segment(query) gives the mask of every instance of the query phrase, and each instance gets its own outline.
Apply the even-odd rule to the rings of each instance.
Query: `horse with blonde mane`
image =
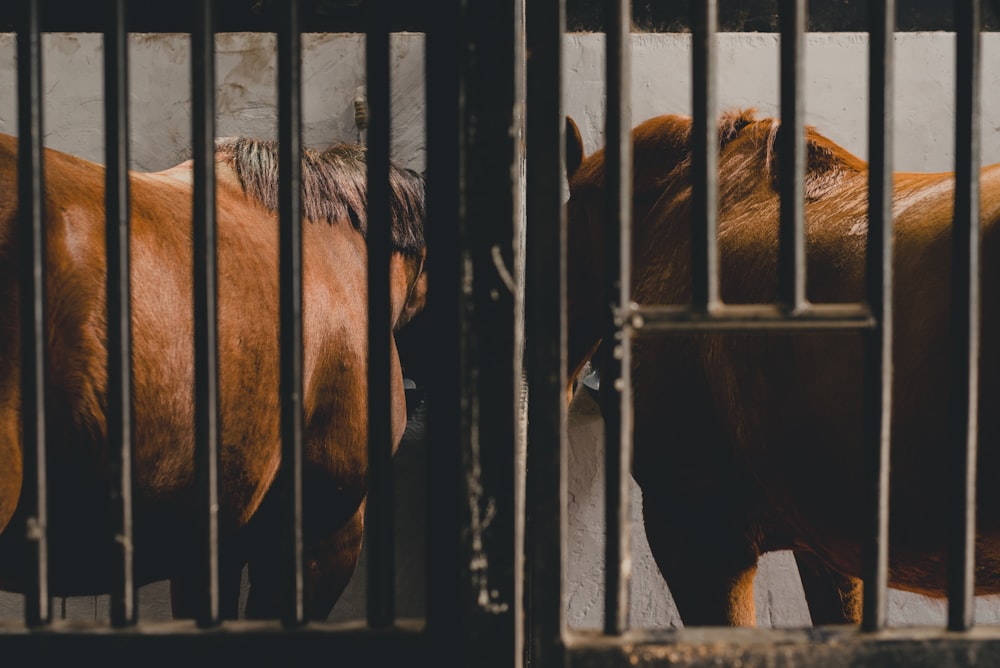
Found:
[[[277,143],[240,138],[216,142],[220,444],[219,499],[220,569],[223,616],[236,618],[242,569],[247,564],[251,586],[246,611],[248,617],[274,618],[280,616],[282,521],[278,472],[280,461]],[[304,150],[302,255],[304,452],[302,470],[306,613],[310,619],[325,619],[353,573],[361,548],[367,479],[367,195],[364,147],[340,143],[323,152]],[[104,167],[52,150],[46,150],[44,204],[47,347],[49,585],[52,595],[91,595],[109,592],[114,584],[107,408],[107,358]],[[159,173],[130,173],[131,310],[134,390],[134,571],[136,585],[170,578],[174,615],[192,618],[197,610],[201,563],[194,447],[194,392],[192,163],[188,161]],[[0,589],[25,591],[26,520],[23,504],[20,383],[19,264],[16,139],[0,135],[0,461]],[[396,330],[422,309],[426,293],[423,178],[395,165],[391,171],[391,323]],[[398,446],[407,419],[400,363],[393,343],[391,354],[392,446]]]
[[[633,476],[642,491],[643,519],[649,545],[686,625],[755,625],[753,579],[760,555],[771,550],[793,550],[814,624],[860,622],[862,543],[869,513],[863,461],[863,335],[856,331],[789,332],[673,332],[636,338],[633,351],[634,439]],[[889,582],[892,587],[937,597],[945,595],[948,524],[949,410],[951,374],[951,233],[955,181],[952,173],[896,173],[893,179],[892,210],[895,237]],[[772,303],[776,299],[779,213],[777,175],[782,166],[773,149],[779,121],[742,111],[724,114],[718,125],[718,226],[721,299],[731,304]],[[682,305],[690,302],[692,192],[690,118],[670,115],[651,119],[634,128],[633,246],[632,289],[636,303]],[[869,176],[867,164],[810,127],[806,131],[805,197],[807,296],[812,303],[864,301]],[[982,283],[976,594],[1000,593],[1000,447],[1000,415],[993,408],[1000,400],[1000,172],[999,163],[981,170]],[[601,243],[608,221],[604,214],[604,151],[586,157],[576,125],[567,119],[567,166],[570,186],[568,280],[569,376],[573,379],[599,346],[607,307]],[[602,402],[612,392],[602,383]]]

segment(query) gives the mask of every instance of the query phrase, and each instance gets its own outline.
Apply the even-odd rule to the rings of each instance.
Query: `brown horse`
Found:
[[[645,530],[654,557],[671,590],[685,625],[754,625],[752,581],[760,554],[774,550],[794,550],[814,624],[860,621],[861,540],[866,518],[862,448],[863,340],[859,332],[816,333],[695,333],[640,337],[633,344],[634,477],[642,491]],[[890,586],[941,597],[946,583],[947,489],[941,474],[948,469],[950,354],[951,233],[954,174],[894,174],[895,292],[890,534]],[[719,124],[719,232],[722,299],[729,303],[772,303],[776,296],[779,204],[776,175],[780,165],[773,150],[779,122],[739,111],[724,115]],[[691,119],[662,115],[634,129],[634,182],[633,297],[639,304],[684,304],[690,302]],[[859,302],[864,298],[868,165],[809,127],[805,176],[808,297],[812,302]],[[982,331],[977,558],[977,594],[1000,593],[1000,451],[1000,415],[993,409],[1000,399],[1000,294],[1000,163],[981,171],[982,275]],[[569,120],[566,160],[570,177],[569,226],[569,374],[573,378],[598,345],[605,306],[602,260],[604,159],[603,150],[585,158],[579,133]]]
[[[336,145],[323,152],[303,152],[303,272],[304,538],[307,612],[310,618],[326,618],[352,575],[361,549],[367,468],[367,274],[365,153],[358,145]],[[225,616],[236,617],[241,570],[248,563],[251,586],[246,615],[271,618],[279,615],[280,490],[274,481],[280,464],[277,170],[277,144],[247,139],[230,139],[217,142],[218,305],[220,436],[220,528],[222,589]],[[112,582],[108,491],[104,168],[49,149],[45,153],[46,312],[48,327],[48,408],[53,418],[49,433],[49,563],[51,591],[56,595],[90,595],[109,591]],[[170,578],[175,616],[193,616],[198,568],[194,450],[192,251],[192,162],[186,162],[160,173],[131,173],[131,273],[134,385],[135,576],[137,584]],[[25,518],[18,504],[23,485],[20,434],[19,274],[16,140],[0,135],[0,461],[0,589],[24,591]],[[426,292],[423,179],[411,171],[392,167],[391,319],[396,329],[422,308]],[[392,435],[397,446],[407,421],[399,358],[392,346]]]

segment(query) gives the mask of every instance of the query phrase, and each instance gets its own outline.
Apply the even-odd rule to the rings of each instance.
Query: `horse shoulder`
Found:
[[[22,451],[20,445],[20,395],[18,378],[19,344],[19,332],[15,315],[18,304],[17,275],[13,260],[18,256],[15,246],[17,221],[17,174],[16,139],[7,135],[0,135],[0,191],[4,196],[0,198],[0,459],[6,463],[0,469],[0,533],[2,533],[14,513],[19,498],[23,471]]]
[[[307,462],[320,475],[336,481],[339,496],[360,497],[367,472],[367,426],[368,422],[367,361],[367,311],[366,246],[361,235],[346,225],[310,221],[304,225],[303,260],[304,407],[309,439],[306,455]]]
[[[50,378],[55,390],[70,405],[63,407],[72,415],[78,434],[64,434],[66,444],[90,441],[103,441],[105,431],[104,396],[106,389],[106,327],[104,209],[104,170],[96,164],[48,149],[45,154],[46,196],[45,200],[47,313],[50,345]]]

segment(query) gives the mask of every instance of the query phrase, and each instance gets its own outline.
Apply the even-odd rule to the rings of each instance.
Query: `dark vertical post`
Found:
[[[515,6],[520,0],[469,3],[465,52],[468,68],[466,75],[466,223],[468,250],[465,277],[471,303],[467,309],[471,326],[467,366],[462,373],[469,385],[470,430],[465,452],[463,496],[470,515],[467,542],[467,629],[474,642],[469,665],[504,667],[514,665],[514,481],[516,412],[514,349],[514,241],[515,193],[517,185],[515,157]]]
[[[516,0],[500,2],[439,4],[428,33],[428,150],[428,276],[431,283],[427,315],[441,336],[440,370],[428,386],[428,440],[433,446],[428,470],[442,471],[440,481],[428,489],[429,517],[445,517],[441,546],[434,553],[429,579],[429,591],[438,591],[436,582],[443,582],[444,600],[436,594],[428,601],[428,623],[436,648],[462,665],[505,666],[515,664],[514,479],[516,410],[514,344],[516,287],[513,282],[515,194],[515,34]]]
[[[952,460],[951,510],[950,514],[951,542],[949,556],[949,603],[948,626],[949,630],[964,630],[972,627],[974,620],[974,588],[976,505],[976,467],[978,420],[978,375],[980,346],[979,295],[980,226],[979,221],[980,137],[979,87],[980,75],[980,2],[972,1],[955,3],[956,45],[956,153],[952,272],[952,307],[953,311],[951,419],[953,440],[951,444]]]
[[[464,387],[460,375],[469,327],[464,317],[463,274],[465,151],[464,39],[467,3],[463,0],[431,2],[426,41],[427,101],[427,221],[426,225],[428,288],[426,316],[436,331],[433,353],[438,371],[428,379],[427,471],[434,472],[435,482],[427,486],[428,549],[427,582],[427,628],[434,654],[453,666],[462,665],[465,658],[455,646],[455,636],[464,623],[462,534],[468,523],[467,503],[461,491],[463,480]]]
[[[567,450],[566,363],[566,216],[559,189],[553,187],[564,177],[565,129],[561,101],[562,40],[565,27],[565,0],[534,1],[526,6],[527,51],[530,55],[527,64],[527,188],[526,293],[525,308],[526,366],[529,389],[526,507],[526,544],[529,585],[525,604],[531,615],[529,654],[532,667],[562,666],[563,656],[565,546],[567,528],[565,515]]]
[[[115,534],[113,538],[118,575],[111,596],[111,621],[117,627],[135,624],[137,617],[137,593],[133,579],[134,551],[133,531],[132,462],[133,441],[130,270],[128,152],[128,40],[124,0],[109,0],[104,40],[106,136],[106,216],[108,359],[108,396],[107,422],[111,469],[111,495],[114,511],[113,525]]]
[[[631,345],[631,324],[622,317],[631,302],[632,188],[631,76],[630,58],[631,6],[630,0],[608,0],[606,58],[607,88],[606,151],[607,179],[606,268],[610,301],[606,329],[609,333],[602,368],[602,377],[619,401],[608,401],[604,411],[605,427],[605,509],[607,532],[606,549],[605,634],[622,634],[629,626],[631,554],[631,499],[629,495],[632,454]]]
[[[214,0],[196,3],[191,37],[192,69],[192,126],[194,171],[193,224],[194,282],[195,428],[196,466],[200,499],[198,521],[204,552],[201,593],[203,597],[198,614],[198,626],[209,627],[218,624],[221,618],[220,602],[218,529],[220,420],[218,391],[217,256],[215,148],[215,55]]]
[[[45,317],[45,233],[42,110],[42,66],[39,3],[31,0],[20,3],[21,14],[17,37],[18,117],[18,182],[20,261],[19,273],[20,295],[21,398],[24,481],[21,499],[26,519],[27,545],[27,578],[25,594],[25,623],[31,627],[45,626],[52,621],[52,601],[49,589],[48,555],[45,381],[47,357],[46,348],[47,335]]]
[[[303,544],[302,523],[302,460],[304,433],[303,399],[302,301],[301,98],[301,40],[298,0],[289,0],[284,4],[278,38],[279,169],[279,249],[280,335],[281,367],[280,372],[282,459],[280,474],[285,534],[283,538],[285,579],[282,621],[287,628],[305,623]]]
[[[389,2],[370,1],[366,47],[367,90],[369,111],[367,166],[368,202],[367,246],[368,250],[368,433],[369,487],[365,521],[368,554],[367,615],[369,626],[384,627],[393,624],[395,588],[391,413],[390,374],[391,331],[389,298],[390,236],[391,221],[389,171],[390,167],[390,131]]]
[[[718,197],[717,172],[718,155],[716,58],[717,0],[692,0],[692,132],[691,136],[692,156],[692,289],[692,309],[706,314],[719,305],[719,270],[717,228]]]
[[[780,102],[781,116],[781,129],[778,135],[780,214],[778,289],[778,302],[792,313],[806,305],[806,291],[804,197],[805,154],[803,73],[804,67],[804,37],[806,21],[806,0],[779,0],[779,18],[781,26]]]
[[[893,182],[892,158],[893,38],[895,19],[895,0],[881,0],[869,4],[869,220],[867,262],[867,298],[876,327],[866,333],[865,386],[866,436],[866,473],[868,479],[870,522],[864,547],[864,579],[863,630],[874,631],[884,628],[887,614],[889,476],[892,392],[892,288],[893,224],[891,207]]]

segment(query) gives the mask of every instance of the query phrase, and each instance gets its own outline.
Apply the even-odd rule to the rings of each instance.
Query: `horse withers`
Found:
[[[281,460],[279,385],[278,152],[276,143],[240,138],[216,142],[220,446],[220,569],[224,616],[236,617],[242,568],[247,565],[251,585],[246,610],[248,617],[279,617],[282,519],[277,475]],[[367,321],[366,172],[364,147],[340,143],[323,152],[303,151],[302,285],[304,450],[303,455],[303,521],[307,615],[324,620],[351,577],[361,549],[367,470]],[[52,150],[46,150],[44,212],[47,345],[49,591],[55,595],[91,595],[110,591],[114,579],[108,462],[104,167]],[[137,585],[170,578],[174,616],[191,618],[196,612],[201,557],[194,451],[194,351],[193,328],[192,163],[188,161],[160,173],[130,173],[131,310],[134,388],[134,570]],[[0,135],[0,461],[0,588],[16,592],[25,590],[26,519],[19,503],[24,486],[20,422],[19,264],[16,139]],[[391,322],[396,330],[422,309],[426,292],[423,179],[412,171],[391,167]],[[395,449],[406,426],[406,408],[400,365],[394,342],[391,351],[392,438]]]
[[[863,462],[863,334],[856,331],[790,332],[645,334],[635,339],[632,370],[634,405],[634,477],[642,492],[644,527],[654,557],[686,625],[754,625],[753,578],[760,554],[774,550],[794,551],[814,624],[860,622],[862,542],[870,512]],[[893,180],[894,261],[893,364],[889,578],[892,587],[938,597],[945,594],[950,431],[951,335],[951,234],[954,194],[954,174],[896,173]],[[718,226],[721,298],[728,304],[773,303],[776,299],[779,218],[777,120],[741,111],[723,115],[718,125]],[[691,118],[661,115],[634,128],[633,246],[632,289],[636,303],[682,305],[691,302]],[[810,127],[806,129],[805,207],[808,298],[812,303],[864,301],[868,211],[868,165]],[[1000,593],[1000,491],[994,483],[1000,473],[1000,416],[993,408],[1000,399],[1000,213],[1000,164],[983,168],[980,175],[982,248],[978,519],[976,593]],[[598,347],[606,317],[602,240],[608,221],[604,215],[604,151],[585,157],[579,131],[569,118],[566,158],[570,185],[568,278],[569,376],[573,378]],[[609,383],[602,383],[602,401],[608,401]]]

